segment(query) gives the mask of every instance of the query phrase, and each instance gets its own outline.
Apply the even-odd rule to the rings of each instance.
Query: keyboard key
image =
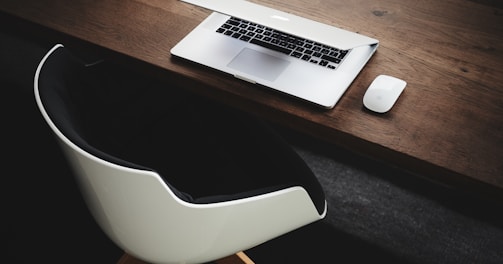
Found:
[[[341,62],[341,60],[337,58],[326,55],[323,55],[321,58],[328,61],[335,63],[337,63],[337,64]]]
[[[258,39],[253,39],[249,42],[253,44],[254,44],[270,49],[283,53],[289,55],[291,52],[291,50],[287,48],[278,46]]]

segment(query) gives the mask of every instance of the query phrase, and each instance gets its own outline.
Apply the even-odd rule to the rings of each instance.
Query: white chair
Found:
[[[54,134],[70,164],[89,209],[99,225],[112,241],[127,253],[141,260],[152,263],[205,263],[246,250],[308,224],[321,219],[325,216],[327,207],[322,190],[314,175],[285,177],[284,175],[278,179],[265,179],[258,174],[256,181],[271,182],[269,187],[242,191],[242,185],[238,193],[207,196],[195,199],[190,193],[182,192],[156,169],[119,158],[90,144],[77,116],[78,110],[71,100],[72,78],[78,74],[82,75],[87,66],[82,63],[62,45],[58,44],[51,49],[40,62],[34,78],[34,92],[40,112]]]

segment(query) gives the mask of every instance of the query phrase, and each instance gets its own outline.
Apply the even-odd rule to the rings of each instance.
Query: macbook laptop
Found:
[[[374,53],[379,45],[378,40],[281,11],[244,0],[181,0],[214,11],[208,17],[171,49],[171,54],[232,75],[237,78],[278,91],[328,109],[333,108]]]

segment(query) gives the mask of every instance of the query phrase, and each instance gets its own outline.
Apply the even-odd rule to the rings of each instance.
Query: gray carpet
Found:
[[[307,234],[299,235],[299,239],[309,241],[302,246],[309,249],[307,255],[302,253],[302,247],[291,251],[285,246],[283,256],[275,261],[285,263],[294,263],[298,260],[322,263],[369,263],[379,261],[386,263],[503,263],[503,230],[500,205],[489,205],[484,201],[426,181],[398,169],[315,140],[284,131],[291,142],[317,175],[325,190],[328,203],[328,213],[325,219],[308,228],[315,236]],[[316,240],[327,240],[327,245],[321,244]],[[292,234],[293,240],[297,234]]]

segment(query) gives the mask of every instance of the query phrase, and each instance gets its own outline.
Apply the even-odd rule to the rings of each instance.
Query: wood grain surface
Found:
[[[99,47],[114,54],[113,58],[150,73],[191,91],[241,109],[323,140],[404,168],[429,179],[479,193],[503,196],[503,9],[498,1],[438,0],[387,0],[377,1],[365,0],[343,1],[315,0],[253,0],[259,3],[372,37],[380,40],[380,47],[333,110],[325,110],[287,96],[237,80],[224,74],[172,57],[169,51],[179,40],[208,15],[211,11],[174,0],[74,0],[70,2],[62,0],[16,1],[0,0],[0,10],[16,19],[20,19]],[[387,74],[403,79],[409,84],[392,110],[385,114],[374,114],[364,108],[362,102],[364,91],[378,74]]]

